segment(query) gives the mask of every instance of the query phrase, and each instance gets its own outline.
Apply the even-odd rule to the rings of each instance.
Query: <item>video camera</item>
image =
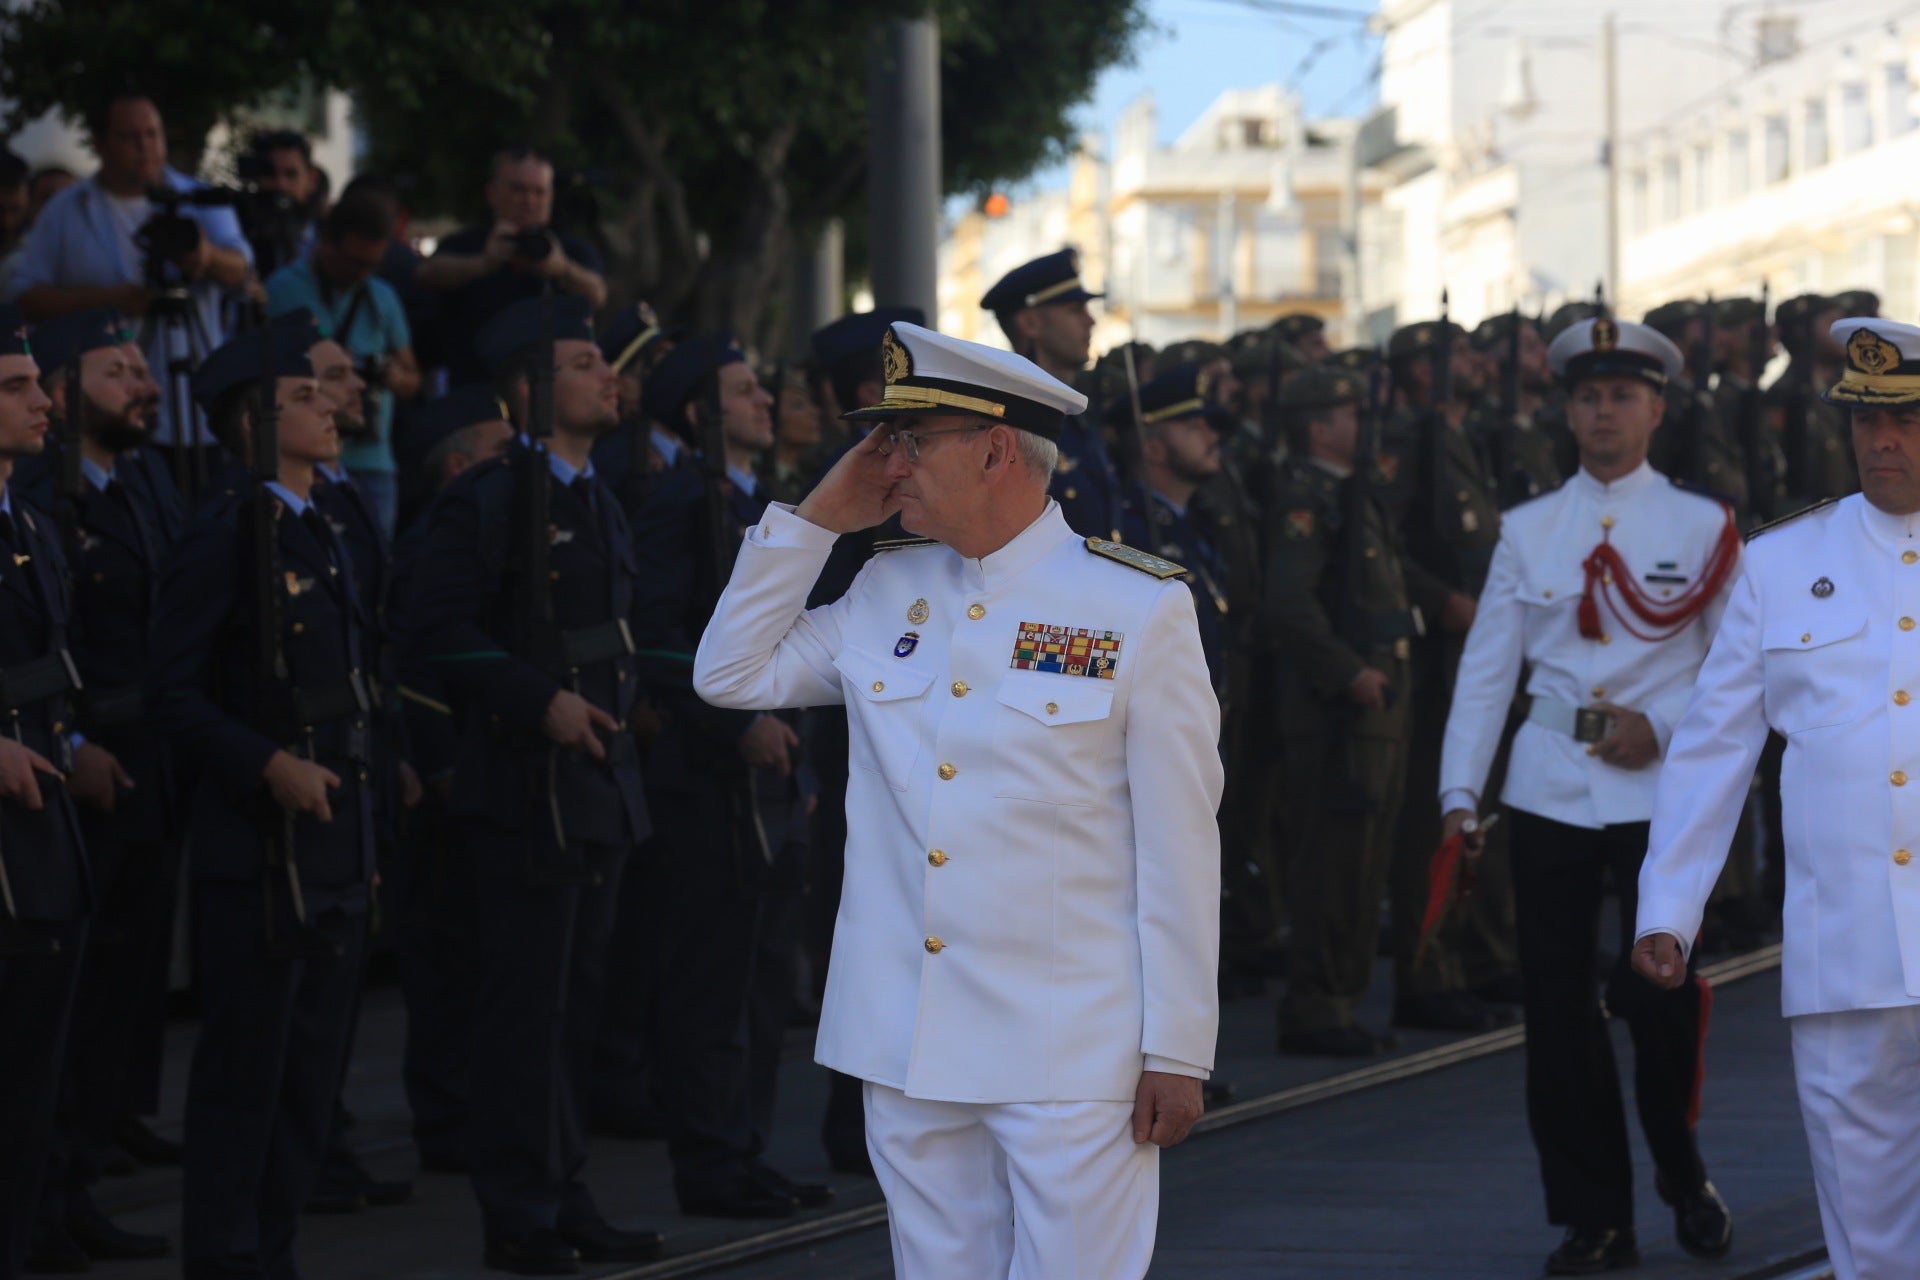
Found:
[[[262,185],[272,174],[271,153],[250,149],[236,157],[236,174],[240,187],[235,193],[236,211],[244,233],[254,249],[257,269],[263,279],[296,256],[309,221],[309,210],[291,196]]]
[[[156,209],[134,234],[135,242],[145,254],[150,287],[160,290],[159,275],[163,266],[194,251],[203,236],[199,225],[180,211],[185,206],[213,207],[236,205],[244,194],[228,188],[204,187],[183,191],[167,186],[156,186],[148,189],[147,196]]]
[[[514,259],[532,265],[545,261],[552,252],[555,242],[551,232],[545,227],[520,229],[507,238],[512,247]]]

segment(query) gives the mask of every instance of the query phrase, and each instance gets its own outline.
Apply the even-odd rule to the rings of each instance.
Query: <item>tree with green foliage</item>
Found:
[[[505,142],[528,142],[550,150],[610,252],[615,298],[647,296],[665,313],[700,327],[727,327],[752,340],[778,333],[793,247],[808,242],[830,218],[845,220],[856,254],[864,239],[867,182],[887,179],[868,167],[867,84],[874,26],[901,14],[897,3],[869,0],[445,0],[377,4],[370,0],[300,0],[276,7],[266,25],[244,22],[196,0],[32,0],[0,16],[0,90],[16,123],[51,108],[78,115],[90,94],[129,80],[151,90],[162,106],[177,156],[191,164],[209,127],[301,77],[351,91],[376,169],[410,176],[409,199],[418,214],[476,215],[489,156]],[[948,193],[983,193],[1067,155],[1075,139],[1070,110],[1087,97],[1100,70],[1126,59],[1144,23],[1140,0],[1085,0],[1042,6],[1027,0],[931,0],[942,34],[943,162]]]

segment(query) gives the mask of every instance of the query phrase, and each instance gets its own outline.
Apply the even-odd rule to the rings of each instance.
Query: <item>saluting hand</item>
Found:
[[[608,714],[579,695],[567,690],[560,690],[555,694],[542,718],[542,732],[557,745],[580,752],[596,760],[605,760],[606,750],[595,729],[616,732],[620,724]]]
[[[836,533],[846,533],[878,526],[900,510],[894,480],[888,476],[890,458],[880,452],[880,446],[890,433],[890,428],[881,424],[843,455],[815,489],[796,507],[795,514],[813,524]]]
[[[1658,739],[1645,715],[1610,703],[1597,703],[1595,708],[1613,717],[1613,722],[1608,734],[1595,745],[1595,755],[1608,764],[1627,770],[1637,770],[1651,763],[1659,754]]]
[[[1165,1072],[1143,1071],[1137,1089],[1132,1121],[1133,1139],[1137,1145],[1150,1141],[1163,1148],[1176,1145],[1187,1137],[1205,1109],[1202,1082],[1197,1078]]]
[[[276,803],[291,813],[309,815],[322,822],[331,822],[333,818],[328,793],[341,787],[341,780],[337,774],[315,762],[299,758],[281,749],[270,758],[262,774]]]
[[[1631,963],[1634,970],[1657,987],[1669,990],[1677,988],[1685,982],[1687,977],[1687,963],[1678,938],[1669,933],[1657,932],[1648,935],[1635,943],[1631,953]]]
[[[31,810],[37,811],[45,807],[36,772],[55,778],[61,777],[60,771],[40,754],[10,738],[0,738],[0,797],[12,800]]]

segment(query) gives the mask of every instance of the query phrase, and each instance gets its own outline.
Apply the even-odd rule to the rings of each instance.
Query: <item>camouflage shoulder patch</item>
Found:
[[[1167,580],[1183,576],[1187,570],[1173,562],[1124,544],[1089,536],[1085,541],[1086,548],[1092,553],[1163,580]]]
[[[1750,542],[1764,534],[1770,532],[1795,521],[1805,516],[1824,509],[1838,502],[1840,498],[1827,498],[1799,510],[1763,523],[1753,528],[1746,536],[1746,541]]]
[[[878,540],[873,549],[876,554],[883,552],[922,547],[940,545],[936,539],[919,537],[907,537],[903,538]]]

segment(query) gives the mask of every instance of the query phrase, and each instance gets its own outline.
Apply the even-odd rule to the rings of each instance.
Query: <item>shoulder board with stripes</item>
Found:
[[[873,549],[875,553],[929,546],[939,545],[937,539],[917,537],[900,538],[880,540],[875,543]]]
[[[1760,536],[1797,520],[1807,515],[1821,510],[1838,502],[1840,498],[1828,498],[1784,516],[1779,517],[1755,527],[1747,534],[1746,540],[1750,542]]]
[[[1184,576],[1187,571],[1177,563],[1118,542],[1089,537],[1085,542],[1086,548],[1094,554],[1163,580]]]

